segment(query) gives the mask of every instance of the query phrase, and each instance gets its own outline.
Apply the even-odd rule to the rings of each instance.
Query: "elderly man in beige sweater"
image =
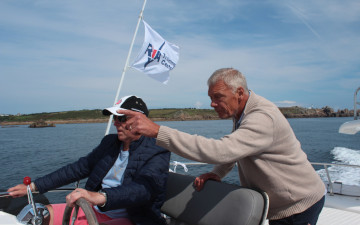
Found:
[[[249,90],[244,76],[237,70],[230,68],[224,68],[214,72],[208,81],[208,94],[211,100],[211,105],[222,119],[233,118],[233,132],[218,140],[206,138],[201,136],[188,134],[165,126],[160,126],[141,114],[131,111],[121,110],[117,112],[128,116],[127,126],[132,132],[156,138],[156,144],[171,151],[185,158],[205,163],[216,164],[212,172],[201,175],[194,182],[195,186],[199,191],[207,179],[220,180],[237,164],[242,187],[259,188],[268,194],[270,203],[268,215],[269,225],[288,224],[294,224],[315,225],[324,204],[326,188],[324,184],[313,168],[308,159],[287,120],[276,106],[271,102]]]

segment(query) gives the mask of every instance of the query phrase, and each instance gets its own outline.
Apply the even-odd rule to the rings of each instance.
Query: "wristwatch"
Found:
[[[105,197],[105,203],[102,205],[98,207],[105,207],[105,206],[107,202],[107,196],[106,192],[105,192],[101,189],[97,192],[101,194]]]

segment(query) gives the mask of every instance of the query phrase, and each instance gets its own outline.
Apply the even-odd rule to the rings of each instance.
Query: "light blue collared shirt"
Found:
[[[114,164],[107,174],[103,179],[102,184],[102,188],[104,189],[108,188],[115,187],[122,185],[123,180],[124,176],[124,172],[128,163],[129,151],[123,151],[123,147],[121,144],[120,151],[120,152]],[[121,209],[111,210],[104,212],[100,210],[99,210],[97,206],[93,206],[98,212],[106,215],[110,217],[111,218],[118,218],[129,217],[125,208]]]

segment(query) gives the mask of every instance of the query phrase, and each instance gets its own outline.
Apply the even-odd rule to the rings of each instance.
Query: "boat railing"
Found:
[[[334,195],[334,188],[333,184],[336,183],[342,184],[339,182],[333,182],[330,176],[329,167],[335,166],[337,167],[341,167],[356,168],[360,170],[360,165],[341,164],[333,163],[325,163],[311,162],[312,165],[315,166],[313,165],[319,166],[323,166],[325,170],[327,178],[328,184],[330,190],[328,190],[330,195]]]
[[[334,195],[334,188],[333,184],[335,183],[339,183],[341,182],[332,181],[329,170],[329,167],[336,166],[342,167],[357,168],[360,170],[360,165],[339,164],[335,163],[324,163],[316,162],[312,162],[310,163],[314,166],[322,166],[324,169],[326,173],[327,181],[329,187],[329,191],[328,189],[330,195]],[[182,167],[186,173],[188,170],[187,166],[196,165],[207,165],[207,163],[193,162],[184,162],[173,161],[171,164],[170,162],[170,166],[173,166],[173,170],[172,168],[171,171],[176,173],[176,170],[178,166],[182,166]]]
[[[342,167],[357,168],[360,170],[360,165],[339,164],[335,163],[328,163],[312,162],[310,163],[314,166],[322,166],[324,169],[326,173],[327,181],[329,186],[329,190],[330,195],[334,195],[334,188],[333,183],[338,183],[333,181],[332,181],[329,170],[329,167],[336,166]],[[191,166],[210,165],[210,164],[198,162],[182,162],[174,161],[170,163],[170,166],[172,166],[172,170],[170,167],[170,171],[176,173],[177,167],[181,166],[185,172],[188,172],[188,167],[186,166]],[[75,183],[75,188],[65,187],[59,188],[52,190],[48,191],[50,192],[73,191],[74,189],[78,187],[79,183]],[[10,193],[6,192],[0,192],[0,197],[8,197]],[[39,192],[35,192],[33,193],[37,193]]]

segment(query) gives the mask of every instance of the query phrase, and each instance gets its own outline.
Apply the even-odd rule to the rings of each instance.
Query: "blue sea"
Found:
[[[72,162],[85,155],[98,145],[105,133],[107,123],[96,123],[92,124],[58,124],[54,127],[33,129],[25,125],[13,126],[4,126],[0,128],[0,150],[1,154],[0,161],[1,168],[0,181],[0,189],[4,190],[22,182],[23,177],[29,176],[33,179],[46,174],[62,166]],[[288,120],[308,157],[310,162],[338,163],[360,165],[360,134],[350,135],[337,133],[340,124],[353,119],[352,117],[342,118],[297,118]],[[186,132],[217,139],[231,132],[232,124],[231,120],[211,120],[209,121],[177,121],[157,122],[160,124]],[[355,172],[353,168],[344,168],[336,172],[332,179],[346,183],[360,185],[359,171]],[[211,170],[212,165],[188,166],[188,173],[178,166],[177,172],[196,176]],[[45,195],[53,202],[62,202],[67,193],[49,193]],[[240,184],[236,168],[223,180],[229,183]],[[190,161],[173,154],[171,161],[186,162]],[[321,173],[322,167],[314,167]],[[81,187],[86,182],[82,180]],[[116,132],[113,128],[109,132]]]

